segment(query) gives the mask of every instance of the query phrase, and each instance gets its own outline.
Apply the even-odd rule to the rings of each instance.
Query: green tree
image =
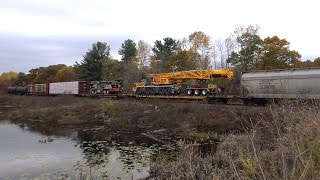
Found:
[[[21,85],[25,85],[28,81],[28,75],[23,72],[19,72],[17,76],[17,84]]]
[[[122,75],[122,78],[124,86],[124,92],[130,92],[130,91],[132,87],[135,82],[140,80],[141,79],[139,75],[138,65],[137,58],[137,51],[136,44],[133,40],[129,39],[127,40],[125,40],[124,43],[122,43],[121,47],[118,52],[119,52],[120,55],[122,55],[121,62],[121,69],[120,71]]]
[[[300,60],[301,56],[297,51],[294,51],[289,49],[289,45],[290,43],[285,39],[281,39],[277,36],[272,36],[274,37],[268,37],[264,39],[264,44],[262,53],[258,64],[258,68],[261,69],[280,69],[292,67],[301,67],[302,64]]]
[[[173,70],[177,71],[190,70],[197,69],[198,65],[198,62],[194,61],[194,56],[195,56],[193,51],[189,50],[179,50],[176,54],[172,55],[171,59],[172,63],[173,64],[175,69]]]
[[[124,92],[128,93],[131,92],[132,86],[133,88],[134,83],[140,81],[142,77],[140,73],[139,72],[136,62],[132,61],[122,66],[122,71],[123,69],[125,73],[123,77],[123,84]]]
[[[123,42],[125,43],[122,43],[121,47],[118,52],[122,57],[121,59],[124,64],[128,64],[132,61],[136,61],[137,51],[136,44],[133,40],[129,39],[128,39]]]
[[[123,69],[123,64],[117,60],[113,59],[111,59],[106,62],[107,72],[109,73],[105,73],[103,77],[103,79],[108,80],[122,80],[123,78],[123,72],[121,71],[125,71]]]
[[[81,80],[93,81],[96,80],[102,80],[103,77],[107,71],[107,65],[106,67],[107,61],[111,60],[110,59],[110,46],[106,43],[101,42],[97,41],[99,42],[93,44],[91,49],[84,55],[82,61],[81,59],[80,63],[76,62],[74,67],[75,67],[76,76]]]
[[[231,63],[232,65],[236,65],[240,66],[240,70],[243,71],[254,69],[261,53],[263,42],[263,41],[258,34],[257,36],[258,29],[257,27],[255,28],[251,26],[249,26],[239,37],[238,35],[237,41],[240,45],[240,50],[239,52],[233,51],[227,60],[227,63]]]
[[[158,40],[156,40],[153,48],[152,49],[153,53],[154,51],[154,55],[160,66],[159,71],[160,72],[171,72],[173,67],[172,67],[173,65],[171,61],[171,56],[176,52],[177,46],[177,41],[171,38],[168,37],[163,39],[164,42],[162,42]]]

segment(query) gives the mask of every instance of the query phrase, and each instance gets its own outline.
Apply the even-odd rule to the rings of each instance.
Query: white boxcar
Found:
[[[241,79],[241,84],[244,89],[244,96],[254,98],[281,98],[304,99],[320,99],[320,68],[310,68],[308,69],[295,69],[285,70],[263,71],[251,72],[247,73],[243,73]]]
[[[86,88],[87,90],[86,83],[87,82],[77,81],[73,81],[71,82],[64,82],[50,83],[49,86],[49,94],[52,95],[68,94],[73,95],[82,95],[86,93]]]

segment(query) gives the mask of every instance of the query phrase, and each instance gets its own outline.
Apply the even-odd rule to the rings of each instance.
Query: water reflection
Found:
[[[86,161],[87,166],[91,167],[96,166],[100,166],[105,167],[105,164],[108,163],[108,156],[110,152],[110,147],[108,147],[108,143],[105,141],[82,141],[75,145],[82,149],[82,153],[84,154],[84,158]]]
[[[131,178],[135,179],[147,176],[148,172],[150,159],[156,148],[155,146],[146,146],[135,141],[132,135],[128,135],[128,140],[119,141],[119,137],[127,137],[118,134],[115,137],[109,134],[102,128],[98,130],[81,130],[77,129],[48,127],[41,125],[29,125],[23,124],[15,125],[8,122],[2,122],[0,125],[0,141],[1,145],[0,152],[0,179],[7,178],[17,179],[20,178],[42,178],[46,177],[52,179],[64,177],[74,178],[78,179],[84,177],[92,176],[98,179],[102,179]]]

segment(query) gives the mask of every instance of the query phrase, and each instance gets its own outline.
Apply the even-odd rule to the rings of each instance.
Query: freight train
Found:
[[[30,84],[26,86],[12,86],[8,87],[8,93],[11,94],[25,95],[48,96],[64,95],[87,96],[112,96],[121,94],[123,89],[122,80],[114,80],[112,81],[93,81],[89,82],[85,81],[60,82],[41,84]]]
[[[233,72],[227,69],[213,70],[198,70],[184,71],[173,73],[164,73],[153,75],[153,80],[151,84],[147,85],[145,81],[134,84],[132,97],[141,98],[191,99],[189,100],[200,99],[206,99],[208,103],[227,103],[234,100],[242,101],[245,104],[263,104],[284,99],[320,100],[320,68],[305,68],[303,69],[289,69],[271,70],[247,72],[243,72],[241,76],[241,82],[239,85],[240,92],[236,94],[221,93],[221,89],[214,85],[206,84],[207,80],[218,77],[222,77],[230,81],[233,76]],[[43,84],[36,84],[25,86],[16,86],[8,88],[8,93],[16,94],[39,95],[53,95],[70,94],[80,96],[101,96],[115,95],[119,96],[128,95],[122,93],[123,86],[121,81],[94,81],[90,82],[82,81],[74,81],[72,82],[63,82]],[[201,84],[199,85],[184,86],[183,82],[191,79],[195,80]]]

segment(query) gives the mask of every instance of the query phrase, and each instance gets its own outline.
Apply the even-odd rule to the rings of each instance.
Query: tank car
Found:
[[[28,90],[27,86],[11,86],[7,88],[8,93],[11,94],[26,95],[28,91]]]

